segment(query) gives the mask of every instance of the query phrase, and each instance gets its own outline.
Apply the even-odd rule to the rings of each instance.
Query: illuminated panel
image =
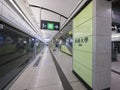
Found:
[[[60,26],[59,22],[55,22],[49,21],[41,20],[41,29],[49,30],[53,30],[53,31],[61,29],[60,28],[59,24]]]
[[[47,23],[47,29],[50,30],[54,30],[55,28],[54,27],[54,23]]]

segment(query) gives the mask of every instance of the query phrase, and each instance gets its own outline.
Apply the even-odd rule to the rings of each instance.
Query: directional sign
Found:
[[[57,29],[60,27],[57,25],[55,25],[54,28]]]
[[[58,22],[49,21],[41,20],[41,29],[51,30],[56,31],[54,30],[59,30],[60,28],[60,23]]]

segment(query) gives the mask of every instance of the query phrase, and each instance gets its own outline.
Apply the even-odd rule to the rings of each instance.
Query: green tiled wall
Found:
[[[61,51],[62,51],[70,55],[72,55],[68,49],[65,45],[62,45],[61,47]]]
[[[91,88],[92,86],[92,41],[93,35],[92,37],[93,28],[92,26],[93,22],[93,2],[89,2],[91,3],[83,9],[85,10],[81,10],[83,11],[81,12],[74,18],[73,23],[73,70],[88,84]]]

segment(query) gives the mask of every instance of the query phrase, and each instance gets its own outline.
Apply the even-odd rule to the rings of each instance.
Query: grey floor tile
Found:
[[[111,69],[115,71],[120,72],[120,62],[112,62],[112,64],[110,65],[112,65]]]
[[[86,87],[81,84],[82,83],[78,81],[76,82],[72,82],[71,85],[73,88],[73,90],[87,90]]]
[[[55,50],[57,51],[53,51],[53,53],[57,61],[60,66],[66,77],[70,83],[74,90],[87,90],[84,86],[73,73],[72,70],[72,57],[68,55],[63,53],[58,49]]]
[[[42,57],[38,66],[39,67],[33,67],[33,66],[35,62],[35,61],[30,64],[29,66],[16,81],[11,87],[9,90],[25,90],[23,89],[32,90],[63,90],[63,86],[62,85],[56,69],[55,65],[53,61],[53,59],[50,53],[48,48],[46,47],[44,51],[44,55],[42,55]]]
[[[50,85],[52,86],[47,86],[38,88],[28,89],[31,90],[64,90],[62,86],[60,85]]]
[[[117,74],[112,72],[111,79],[111,90],[120,90],[120,75]]]

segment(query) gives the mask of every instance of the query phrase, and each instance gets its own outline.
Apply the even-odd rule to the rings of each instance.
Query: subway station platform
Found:
[[[0,0],[0,90],[120,90],[120,28],[120,0]]]
[[[13,80],[7,88],[6,86],[6,90],[9,88],[9,90],[88,90],[78,78],[73,74],[72,69],[72,57],[62,52],[61,52],[57,47],[55,51],[52,50],[51,51],[47,45],[36,58],[36,59],[25,68],[16,78],[16,79]],[[111,74],[111,90],[119,90],[120,86],[119,84],[120,82],[120,76],[119,74],[112,71]],[[116,68],[114,67],[118,67],[118,63],[112,63],[112,70]]]
[[[48,47],[46,46],[41,53],[37,56],[36,60],[35,60],[29,65],[27,67],[18,78],[12,85],[9,89],[10,90],[87,90],[84,85],[80,82],[72,72],[72,60],[71,56],[69,56],[59,51],[59,49],[56,49],[56,51],[52,51],[52,52],[54,56],[53,58]]]

